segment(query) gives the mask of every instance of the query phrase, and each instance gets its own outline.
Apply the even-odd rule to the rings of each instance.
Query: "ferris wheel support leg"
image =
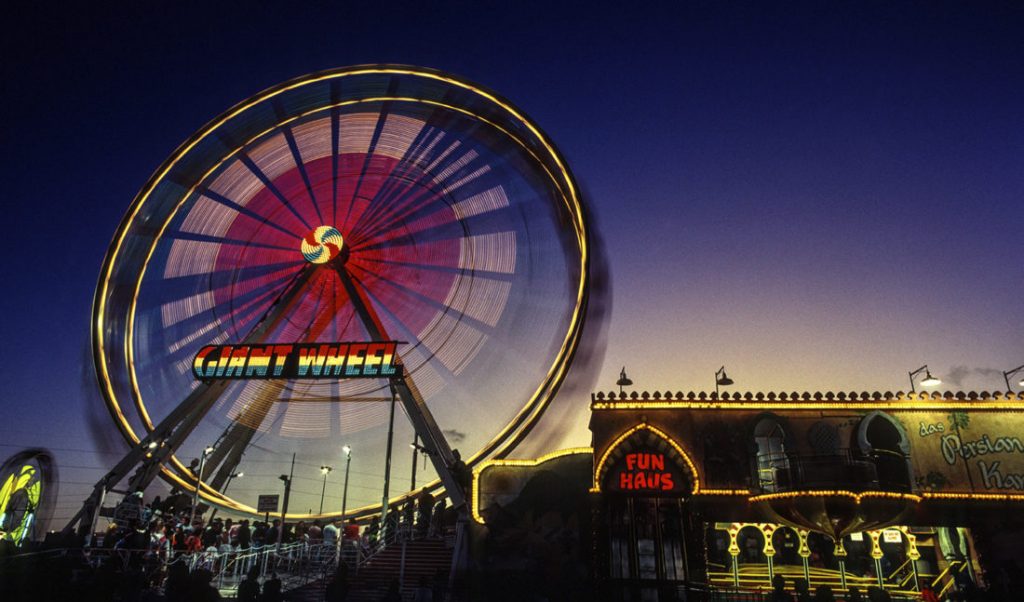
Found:
[[[143,489],[155,479],[161,468],[192,432],[229,385],[229,381],[219,380],[211,383],[202,383],[194,391],[132,448],[112,470],[99,481],[81,508],[66,525],[61,533],[70,534],[78,525],[81,530],[89,529],[91,534],[107,492],[128,476],[129,471],[142,464],[129,481],[129,491]],[[271,305],[245,339],[245,344],[258,340],[279,323],[315,271],[315,266],[307,265],[297,273],[292,281]],[[202,486],[196,478],[195,488]]]
[[[66,535],[72,533],[77,526],[83,531],[88,528],[90,533],[82,533],[91,537],[94,526],[107,493],[128,476],[133,469],[139,466],[139,470],[132,477],[129,483],[130,491],[147,486],[159,472],[160,467],[194,428],[213,404],[226,386],[225,382],[219,381],[210,385],[202,384],[150,432],[131,448],[125,455],[95,486],[93,491],[62,531]]]
[[[424,442],[424,448],[429,451],[428,455],[444,485],[446,492],[454,507],[460,508],[467,502],[462,483],[458,481],[453,471],[454,455],[445,437],[411,378],[403,376],[392,381],[417,434]]]
[[[404,374],[404,366],[400,375],[390,379],[390,383],[395,389],[417,434],[422,440],[437,473],[441,479],[447,494],[454,507],[464,511],[466,502],[465,490],[452,471],[455,461],[454,455],[445,437],[411,378]],[[335,262],[333,265],[355,310],[371,338],[378,341],[389,340],[384,326],[363,292],[359,290],[352,278],[341,262]]]
[[[223,432],[214,445],[214,450],[206,460],[207,471],[214,476],[207,483],[212,489],[220,491],[230,479],[255,433],[268,414],[274,400],[269,398],[257,398],[248,403],[234,423]],[[298,272],[243,340],[242,345],[256,344],[264,340],[266,334],[278,326],[283,318],[291,311],[292,307],[319,266],[308,264]]]

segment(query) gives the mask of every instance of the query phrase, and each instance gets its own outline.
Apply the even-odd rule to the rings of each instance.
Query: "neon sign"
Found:
[[[329,378],[388,378],[399,374],[401,367],[397,355],[397,341],[379,342],[348,342],[271,345],[212,345],[201,348],[193,360],[193,374],[197,380],[225,379],[306,379]]]
[[[612,471],[612,487],[621,491],[646,491],[669,492],[677,489],[677,485],[681,483],[678,472],[672,464],[666,464],[665,454],[658,452],[630,452],[625,454],[616,469]]]

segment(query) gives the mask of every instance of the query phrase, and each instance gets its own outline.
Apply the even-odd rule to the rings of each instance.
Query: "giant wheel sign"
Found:
[[[535,424],[563,379],[579,339],[587,296],[587,229],[578,192],[566,164],[547,137],[518,108],[484,88],[438,71],[400,66],[366,66],[317,73],[281,84],[242,102],[207,124],[173,153],[144,186],[121,223],[105,259],[94,304],[94,357],[102,390],[117,427],[135,444],[186,398],[207,385],[196,379],[196,355],[209,346],[299,344],[386,339],[397,342],[402,368],[415,392],[470,463],[506,453]],[[340,457],[342,444],[359,451],[364,472],[375,468],[368,458],[383,457],[391,390],[387,378],[267,378],[221,381],[209,403],[186,426],[162,470],[165,478],[189,490],[197,481],[196,470],[182,462],[215,445],[199,484],[204,499],[245,513],[255,510],[224,491],[232,472],[272,475],[296,453],[302,466]],[[399,442],[412,437],[411,427],[399,420]]]

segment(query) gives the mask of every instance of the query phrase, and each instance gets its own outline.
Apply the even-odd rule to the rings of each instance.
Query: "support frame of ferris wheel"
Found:
[[[107,494],[111,492],[128,494],[144,490],[160,473],[165,464],[205,416],[226,389],[230,381],[221,379],[204,381],[145,436],[127,452],[115,466],[98,481],[78,512],[69,520],[63,530],[64,535],[74,532],[91,537]],[[452,566],[453,573],[464,565],[468,512],[465,489],[453,473],[454,455],[448,442],[410,376],[403,371],[389,379],[389,385],[401,401],[413,427],[443,484],[445,493],[458,513],[456,545]],[[344,254],[327,264],[306,264],[274,302],[241,344],[248,345],[259,343],[267,333],[272,331],[287,314],[316,270],[324,268],[335,270],[371,340],[376,341],[389,340],[382,324],[366,297],[344,266]],[[232,440],[233,446],[222,459],[222,471],[233,472],[249,440],[244,438],[242,444]],[[125,478],[129,478],[126,490],[115,489]],[[236,421],[219,440],[224,442]],[[194,488],[199,489],[202,484],[196,475]],[[381,515],[388,510],[382,506]]]

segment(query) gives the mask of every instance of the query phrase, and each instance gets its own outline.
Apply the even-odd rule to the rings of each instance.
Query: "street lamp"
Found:
[[[733,385],[734,381],[728,377],[725,371],[724,364],[720,369],[715,372],[715,384],[716,400],[719,395],[719,386],[726,386]]]
[[[418,433],[414,433],[414,437],[413,441],[410,445],[412,452],[411,484],[410,490],[415,490],[416,486],[416,478],[418,458],[418,454],[420,446],[418,444]]]
[[[923,371],[925,375],[924,379],[921,380],[920,384],[925,387],[930,387],[939,385],[943,381],[931,375],[928,365],[926,364],[916,370],[909,372],[909,375],[912,393],[916,393],[914,377]]]
[[[620,377],[615,384],[620,387],[620,397],[623,392],[623,387],[633,385],[633,380],[629,379],[623,366],[620,372]]]
[[[346,455],[346,463],[344,483],[342,516],[343,518],[347,509],[347,500],[348,482],[352,448],[346,444],[343,449]]]
[[[320,469],[323,475],[323,483],[319,514],[323,514],[323,509],[324,499],[328,475],[333,469],[333,467],[326,465],[322,465]]]
[[[1005,381],[1006,381],[1007,390],[1009,393],[1013,393],[1010,383],[1009,377],[1013,375],[1024,370],[1024,364],[1011,370],[1003,372]],[[1024,378],[1021,378],[1017,384],[1021,387],[1024,387]]]
[[[189,523],[190,528],[194,521],[198,504],[199,495],[205,463],[207,458],[214,450],[213,446],[207,446],[203,451],[199,463],[198,474],[193,496],[193,500]]]

